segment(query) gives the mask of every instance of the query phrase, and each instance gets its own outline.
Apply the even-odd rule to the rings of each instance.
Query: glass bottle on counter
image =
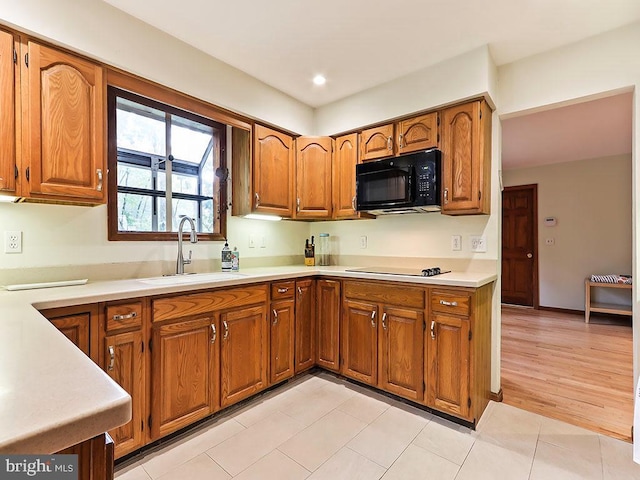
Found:
[[[317,265],[322,266],[326,266],[330,265],[330,237],[328,233],[320,233],[318,243],[316,247],[316,255]]]

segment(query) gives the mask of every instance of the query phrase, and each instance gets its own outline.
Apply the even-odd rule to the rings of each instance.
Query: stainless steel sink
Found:
[[[188,274],[138,279],[139,282],[154,285],[172,285],[191,284],[233,280],[246,277],[245,274],[238,273],[216,272],[210,273]]]

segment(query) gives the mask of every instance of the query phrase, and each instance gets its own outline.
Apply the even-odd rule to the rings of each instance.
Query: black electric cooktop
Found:
[[[423,269],[415,268],[389,267],[358,267],[360,268],[348,269],[344,271],[351,272],[374,273],[380,274],[403,275],[428,277],[446,273],[450,273],[451,272],[442,270],[438,267],[432,267]]]

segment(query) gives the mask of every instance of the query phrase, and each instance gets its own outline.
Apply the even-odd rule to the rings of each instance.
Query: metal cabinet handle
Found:
[[[228,338],[229,334],[229,330],[227,321],[223,321],[224,332],[223,336],[223,340],[225,340]]]
[[[215,324],[211,324],[210,326],[212,331],[211,344],[215,343],[217,336],[217,332]]]
[[[432,320],[431,323],[430,327],[431,339],[434,340],[435,340],[435,321]]]
[[[301,202],[299,197],[297,198],[297,202],[296,211],[299,212],[300,212],[300,206]]]
[[[273,325],[277,325],[278,321],[278,311],[277,313],[276,309],[271,310],[273,311],[274,316]]]
[[[352,199],[352,208],[355,212],[356,210],[356,196],[353,196]]]
[[[112,320],[117,321],[132,319],[137,317],[137,312],[134,311],[127,314],[119,314],[113,315]]]
[[[448,202],[448,188],[445,188],[444,191],[444,203],[447,204]]]
[[[298,285],[297,289],[299,296],[302,297],[303,293],[301,287],[299,286]]]
[[[383,329],[387,330],[386,318],[387,320],[387,314],[388,313],[384,312],[382,318],[382,323]]]
[[[115,359],[115,351],[114,346],[108,346],[108,351],[110,358],[107,368],[108,371],[112,371],[114,369]]]
[[[400,150],[403,146],[403,134],[399,134],[398,139],[398,147]]]
[[[97,169],[96,172],[98,181],[97,183],[96,190],[100,192],[103,188],[103,174],[102,169]]]
[[[278,288],[278,293],[286,293],[288,290],[288,288],[284,287],[280,287],[282,288]]]
[[[255,206],[256,208],[259,207],[260,203],[260,198],[258,193],[256,191],[255,196]]]
[[[458,302],[456,301],[451,302],[443,300],[440,300],[439,302],[440,304],[445,306],[456,307],[458,306]]]
[[[376,328],[375,317],[376,315],[376,311],[374,310],[371,315],[371,323],[372,327]]]
[[[392,136],[389,136],[387,140],[388,151],[389,150],[393,150],[393,141]]]

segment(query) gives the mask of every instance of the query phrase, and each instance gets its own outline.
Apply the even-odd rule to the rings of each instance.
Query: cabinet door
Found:
[[[221,349],[221,406],[225,407],[246,398],[267,387],[268,342],[268,336],[266,312],[266,306],[251,307],[239,309],[221,314],[221,332],[222,336]]]
[[[315,337],[316,333],[315,312],[315,291],[314,287],[315,283],[313,280],[302,280],[296,282],[295,321],[295,374],[313,367],[315,363],[315,351],[316,344]]]
[[[443,196],[442,212],[448,214],[458,214],[489,213],[490,194],[489,190],[490,162],[490,112],[483,102],[477,101],[446,109],[442,112]]]
[[[372,385],[377,384],[377,332],[378,310],[377,305],[345,300],[342,318],[342,330],[341,335],[342,347],[341,351],[342,357],[342,374]]]
[[[392,156],[394,155],[394,124],[386,125],[365,130],[360,135],[360,161],[367,161]]]
[[[53,325],[87,355],[89,355],[89,333],[91,318],[93,312],[89,311],[53,318],[49,318],[45,312],[43,312],[50,320]]]
[[[469,414],[470,394],[469,388],[470,368],[469,362],[470,344],[469,336],[470,326],[469,321],[458,317],[437,314],[433,314],[430,323],[430,331],[426,332],[428,336],[428,372],[427,404],[432,407],[444,412],[464,418],[468,418]]]
[[[348,218],[355,218],[357,215],[355,210],[356,192],[356,186],[355,171],[358,161],[357,138],[357,133],[337,137],[332,173],[333,177],[333,202],[334,206],[333,217],[337,219]]]
[[[340,282],[333,280],[317,280],[317,327],[318,331],[317,340],[317,364],[322,367],[337,372],[340,368],[340,346],[339,342],[340,328]]]
[[[141,331],[136,331],[104,337],[104,349],[105,355],[102,367],[110,377],[132,396],[132,419],[129,423],[108,432],[115,442],[115,456],[120,457],[143,446],[144,442],[143,430],[145,406],[145,377],[143,337]]]
[[[254,211],[262,213],[274,214],[289,217],[293,216],[294,168],[294,158],[293,139],[289,135],[255,124],[255,149],[254,156],[253,181],[254,200],[253,198]]]
[[[412,400],[419,401],[423,399],[424,388],[423,383],[424,366],[423,359],[423,331],[424,325],[423,312],[392,307],[384,307],[381,322],[379,356],[379,384],[380,388]]]
[[[16,169],[16,94],[17,70],[14,63],[14,38],[12,34],[0,30],[0,191],[11,193],[15,193],[16,189],[15,173]]]
[[[404,120],[398,123],[398,154],[404,154],[430,148],[437,147],[439,138],[438,135],[437,112]]]
[[[212,317],[190,319],[153,327],[152,338],[153,343],[152,356],[152,414],[151,431],[153,440],[184,427],[213,412],[215,403],[217,382],[215,378],[217,351],[216,326]]]
[[[28,117],[24,130],[25,144],[28,148],[24,158],[29,162],[30,181],[30,193],[35,196],[52,196],[98,203],[104,201],[104,187],[106,183],[105,154],[106,146],[104,107],[106,103],[103,68],[88,61],[30,41],[28,45],[28,67],[24,71],[28,78],[28,93],[22,96]]]
[[[284,301],[272,303],[271,307],[270,336],[270,383],[274,384],[293,376],[294,372],[294,342],[295,300],[286,300]]]
[[[332,190],[331,181],[333,140],[329,137],[298,137],[296,141],[296,218],[330,218],[332,211]]]

